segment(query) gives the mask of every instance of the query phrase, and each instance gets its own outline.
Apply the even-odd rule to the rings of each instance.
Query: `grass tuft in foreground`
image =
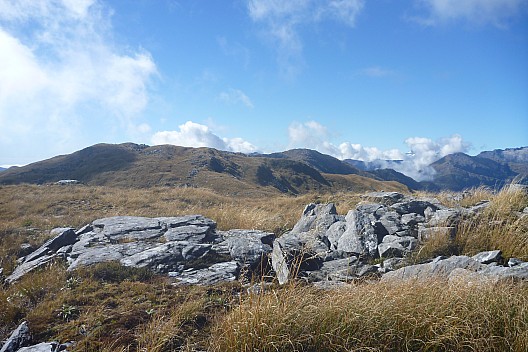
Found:
[[[291,287],[257,296],[250,296],[217,323],[212,333],[211,350],[216,351],[459,351],[463,350],[484,351],[525,351],[528,347],[528,286],[524,284],[453,287],[441,281],[410,281],[399,283],[387,283],[371,282],[332,291],[321,291],[311,287]]]

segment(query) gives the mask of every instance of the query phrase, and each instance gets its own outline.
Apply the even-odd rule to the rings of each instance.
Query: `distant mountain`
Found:
[[[477,156],[472,156],[462,153],[454,153],[446,156],[431,164],[436,172],[433,181],[434,185],[441,189],[447,189],[455,191],[459,191],[468,188],[483,186],[488,186],[494,188],[499,188],[512,181],[518,174],[510,169],[508,165],[504,163],[500,163],[494,160]]]
[[[336,158],[319,152],[314,150],[306,149],[294,149],[278,153],[266,154],[262,155],[269,158],[284,159],[288,159],[302,162],[312,167],[322,173],[348,175],[349,174],[365,174],[358,168]]]
[[[0,172],[7,170],[8,169],[4,168],[0,167]]]
[[[406,185],[410,190],[421,190],[427,188],[422,183],[418,182],[412,178],[392,169],[378,169],[370,171],[370,174],[377,176],[380,180],[389,181],[395,181],[402,184]]]
[[[495,161],[499,163],[508,165],[512,171],[516,172],[522,175],[528,176],[528,147],[523,147],[521,148],[513,148],[502,150],[498,149],[491,151],[484,151],[477,155],[478,157],[490,159]]]
[[[405,190],[405,186],[394,182],[385,182],[356,174],[359,170],[347,165],[339,166],[340,160],[315,152],[311,153],[290,151],[273,156],[249,156],[244,154],[220,151],[209,148],[188,148],[169,145],[151,146],[127,143],[118,145],[106,144],[98,144],[68,155],[59,156],[22,167],[12,168],[0,173],[0,184],[34,183],[39,184],[49,183],[65,179],[74,179],[88,185],[107,185],[125,187],[171,186],[180,187],[207,187],[226,193],[234,194],[251,193],[257,190],[298,194],[313,191],[354,190],[358,191],[375,189],[396,190]],[[329,161],[326,166],[323,161]]]

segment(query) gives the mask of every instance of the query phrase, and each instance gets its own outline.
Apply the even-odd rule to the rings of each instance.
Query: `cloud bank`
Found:
[[[309,121],[304,123],[294,122],[289,127],[290,148],[309,148],[335,157],[342,160],[347,159],[359,160],[369,163],[375,162],[377,168],[392,168],[418,181],[431,180],[435,173],[433,168],[429,167],[430,164],[447,155],[458,152],[467,152],[469,146],[460,135],[455,135],[434,141],[428,138],[418,137],[406,138],[405,143],[408,148],[408,152],[403,152],[397,149],[383,150],[376,148],[348,142],[343,142],[337,145],[330,142],[330,134],[326,127],[315,121]]]
[[[151,140],[154,145],[170,144],[187,147],[208,147],[220,150],[244,153],[249,153],[256,152],[257,148],[255,146],[241,138],[222,138],[212,132],[208,126],[196,123],[188,120],[187,122],[179,126],[179,130],[175,131],[161,131],[154,134]]]
[[[95,123],[98,115],[103,129],[119,128],[128,130],[131,137],[150,129],[147,125],[134,121],[149,103],[149,83],[157,74],[157,68],[149,52],[142,49],[122,49],[112,40],[111,11],[97,0],[0,0],[0,95],[0,145],[9,144],[18,139],[39,140],[40,146],[51,151],[77,147],[76,141],[86,136],[86,128]]]

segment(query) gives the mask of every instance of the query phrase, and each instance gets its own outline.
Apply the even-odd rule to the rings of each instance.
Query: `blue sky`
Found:
[[[272,152],[297,147],[312,148],[338,157],[368,160],[382,158],[406,159],[409,149],[415,153],[410,162],[418,167],[449,153],[461,151],[476,155],[479,151],[528,145],[528,0],[226,0],[222,1],[200,0],[0,0],[0,165],[24,164],[70,152],[98,143],[128,142],[212,147],[240,152]]]

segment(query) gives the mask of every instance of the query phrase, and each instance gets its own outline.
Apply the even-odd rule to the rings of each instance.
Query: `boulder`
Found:
[[[391,205],[399,202],[403,200],[405,196],[403,194],[396,192],[373,192],[365,194],[361,198],[365,198],[373,202],[380,203],[386,205]]]
[[[382,243],[379,244],[378,247],[379,256],[383,258],[396,257],[402,258],[416,248],[418,241],[414,237],[410,236],[403,236],[403,237],[391,235],[386,235],[383,239]]]
[[[510,267],[516,266],[524,263],[525,262],[517,258],[510,258],[508,261],[507,265]]]
[[[502,256],[502,252],[499,250],[492,250],[494,251],[489,251],[478,253],[471,258],[483,264],[500,263],[502,263],[503,259]]]
[[[430,219],[429,218],[428,225],[431,227],[452,227],[457,225],[461,218],[461,211],[454,209],[439,209],[434,212]]]
[[[294,234],[299,234],[309,232],[314,232],[317,234],[322,234],[335,222],[343,219],[343,217],[338,215],[334,203],[324,204],[317,204],[311,203],[306,206],[300,220],[295,225],[291,232]]]
[[[416,199],[410,198],[398,203],[391,205],[390,208],[395,211],[401,215],[405,214],[414,213],[425,216],[425,212],[429,207],[433,211],[435,211],[441,207],[440,203],[435,199]]]
[[[253,230],[230,230],[219,234],[224,238],[228,250],[231,257],[238,262],[239,265],[244,268],[251,271],[259,269],[264,269],[259,271],[265,271],[268,266],[268,256],[271,252],[275,236],[273,233]]]
[[[441,278],[448,278],[449,275],[454,269],[459,268],[466,269],[472,271],[476,271],[482,268],[483,265],[471,258],[466,256],[455,256],[445,259],[438,258],[429,263],[407,266],[387,273],[383,275],[381,281],[390,281],[399,280],[418,279]]]
[[[181,272],[170,272],[169,276],[177,280],[176,284],[185,284],[189,285],[193,284],[202,285],[211,285],[223,282],[235,281],[238,277],[240,267],[236,261],[225,262],[217,263],[203,269],[188,269]]]
[[[403,230],[404,227],[402,226],[401,219],[401,215],[394,211],[390,211],[392,212],[388,212],[381,216],[379,220],[385,229],[388,235],[393,235]]]
[[[484,266],[480,271],[479,269],[479,274],[489,277],[493,278],[498,281],[523,280],[528,280],[528,263],[523,263],[512,267],[508,267],[492,265],[488,265]]]
[[[343,251],[352,255],[376,257],[377,255],[377,246],[384,234],[380,234],[380,231],[375,228],[376,220],[372,214],[367,214],[359,212],[356,210],[350,210],[346,216],[346,229],[337,242],[337,250]]]
[[[27,322],[24,321],[13,331],[9,337],[1,347],[0,352],[14,352],[18,351],[29,343],[30,339],[29,326],[28,328]]]
[[[65,351],[59,348],[60,345],[56,342],[46,342],[44,343],[40,343],[36,345],[21,348],[16,352],[52,352]]]

